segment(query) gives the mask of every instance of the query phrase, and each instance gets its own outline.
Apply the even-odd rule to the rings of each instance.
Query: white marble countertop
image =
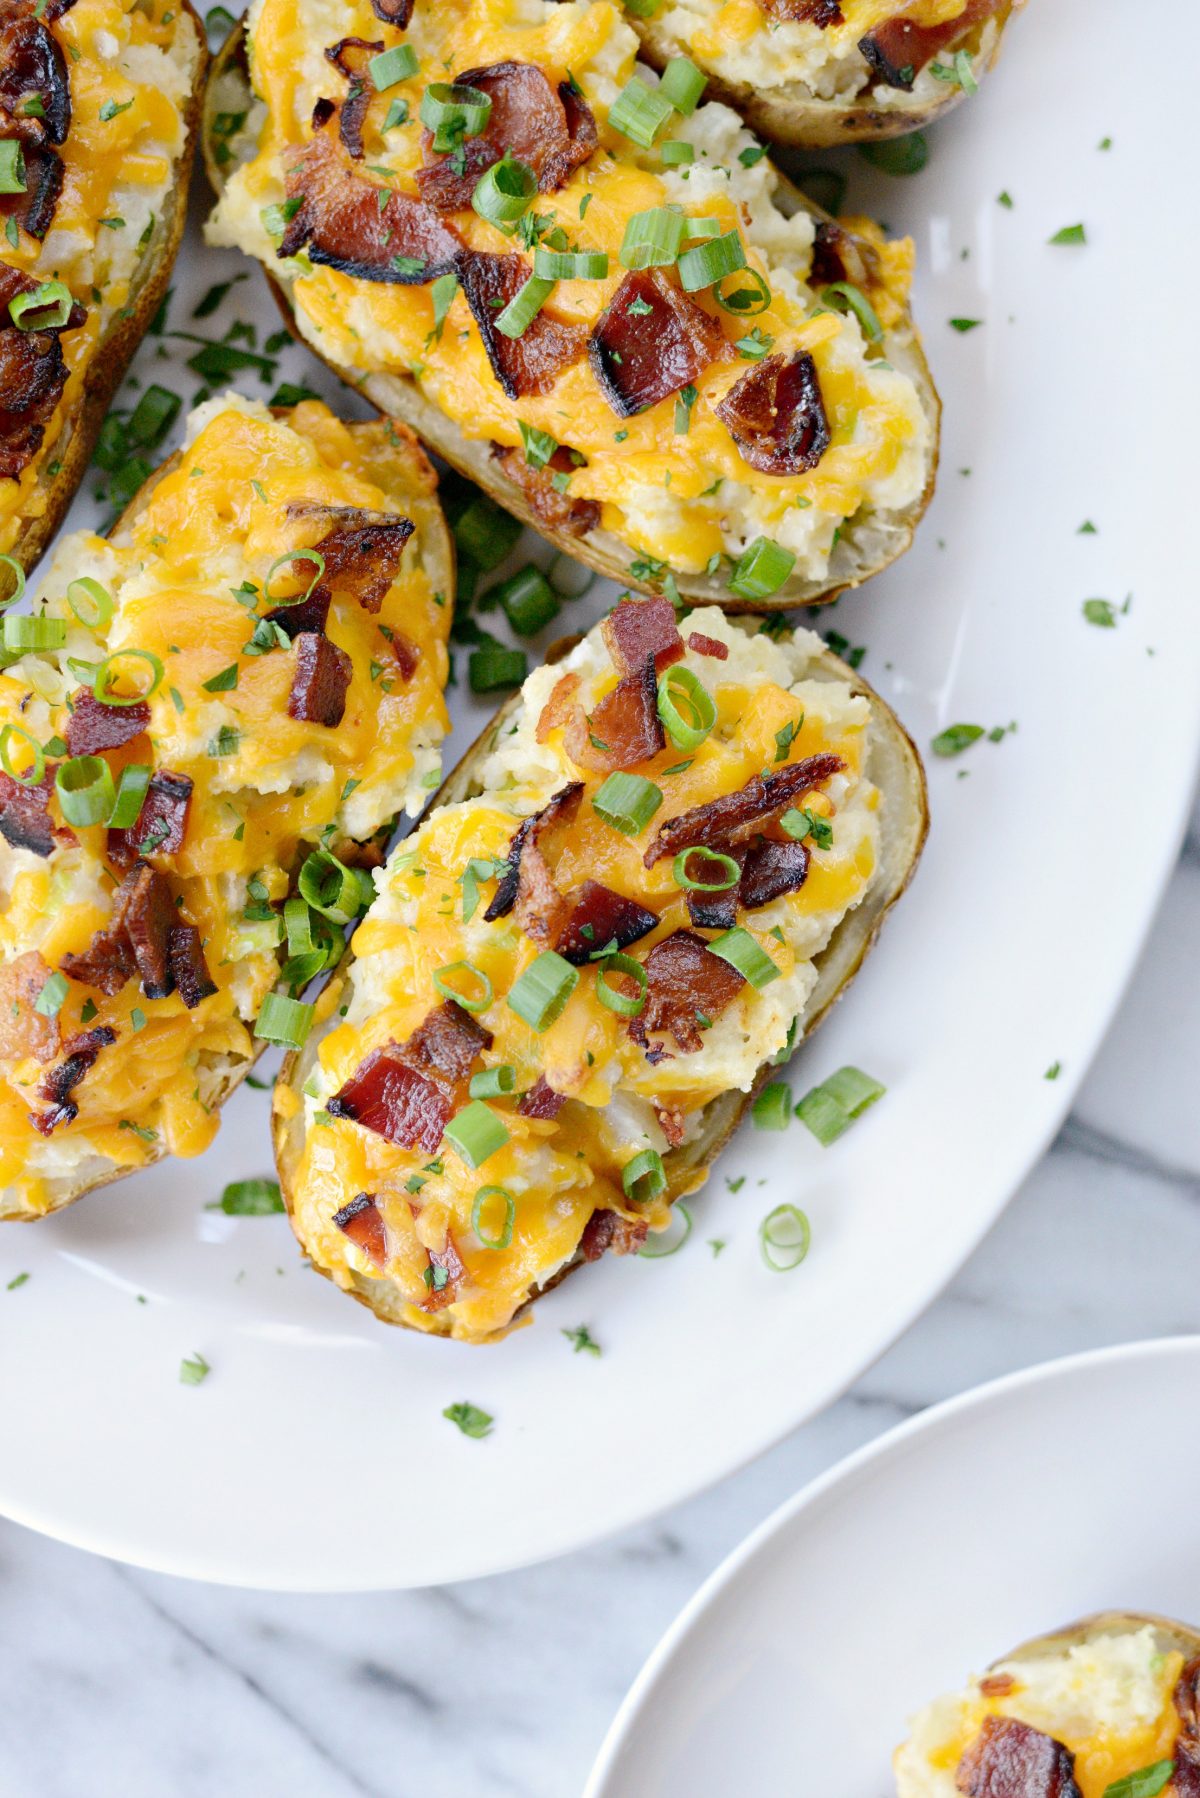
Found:
[[[831,1410],[719,1487],[653,1522],[588,1551],[541,1567],[453,1588],[363,1597],[288,1597],[211,1588],[124,1568],[0,1522],[0,1610],[6,1654],[0,1717],[0,1793],[6,1798],[351,1798],[507,1798],[570,1798],[579,1791],[610,1718],[642,1661],[683,1602],[746,1532],[813,1475],[908,1414],[977,1382],[1048,1357],[1107,1343],[1200,1328],[1200,1112],[1193,1085],[1200,1058],[1200,992],[1193,973],[1200,932],[1200,809],[1122,1009],[1063,1132],[988,1239],[926,1316]]]

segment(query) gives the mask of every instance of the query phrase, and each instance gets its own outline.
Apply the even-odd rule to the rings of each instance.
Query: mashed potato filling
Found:
[[[607,278],[560,280],[545,306],[546,315],[592,328],[624,277],[619,256],[630,217],[667,204],[741,234],[750,264],[769,284],[770,304],[752,318],[720,311],[711,290],[695,296],[747,350],[702,371],[683,430],[673,395],[623,419],[609,405],[587,357],[564,369],[548,392],[509,401],[497,381],[461,289],[437,329],[431,287],[367,281],[299,257],[279,262],[269,226],[284,198],[285,148],[308,139],[314,102],[345,91],[322,50],[348,34],[392,42],[366,0],[334,8],[325,0],[255,0],[249,14],[253,80],[266,106],[248,124],[247,161],[233,173],[208,228],[210,241],[255,253],[289,288],[301,330],[318,352],[353,372],[408,374],[468,438],[520,449],[529,428],[546,433],[579,459],[567,489],[572,498],[599,504],[602,526],[645,557],[694,574],[766,535],[795,555],[797,576],[823,579],[839,534],[914,505],[926,487],[933,453],[932,430],[913,379],[889,365],[881,343],[868,341],[856,315],[823,309],[811,284],[814,222],[803,210],[790,216],[775,169],[733,111],[706,103],[665,133],[691,144],[695,160],[686,168],[665,167],[659,145],[645,151],[607,124],[609,109],[635,69],[637,39],[610,0],[553,5],[544,0],[419,0],[405,38],[420,59],[418,72],[370,101],[361,170],[411,196],[423,157],[419,109],[426,84],[469,69],[510,59],[538,64],[557,82],[570,76],[582,91],[601,131],[601,146],[560,189],[538,195],[534,208],[547,234],[559,227],[574,246],[608,253]],[[833,440],[814,469],[780,477],[749,466],[715,408],[769,341],[774,353],[810,352],[815,361]],[[911,273],[912,243],[885,244],[875,232],[878,278],[870,297],[885,334],[904,321]],[[475,249],[509,253],[521,243],[470,210],[454,214],[454,225]],[[408,106],[408,122],[381,129],[396,101]]]
[[[125,651],[113,675],[120,692],[149,692],[149,729],[104,754],[115,784],[129,763],[169,771],[193,783],[182,848],[169,856],[143,844],[144,861],[166,875],[182,916],[198,927],[216,993],[187,1010],[178,992],[149,1000],[135,977],[110,994],[71,978],[53,1015],[60,1047],[81,1031],[111,1027],[117,1038],[70,1094],[79,1116],[40,1136],[29,1118],[46,1107],[36,1090],[50,1063],[13,966],[33,954],[38,986],[109,923],[120,872],[105,823],[67,830],[57,793],[49,803],[57,840],[49,856],[18,844],[8,809],[0,842],[0,980],[13,1017],[0,1017],[0,1208],[45,1209],[56,1200],[58,1185],[83,1173],[139,1166],[158,1153],[197,1155],[218,1129],[214,1099],[230,1064],[254,1055],[254,1019],[287,954],[280,911],[300,856],[318,843],[368,839],[403,809],[418,812],[439,776],[449,603],[430,578],[419,528],[376,614],[336,591],[325,630],[352,666],[342,721],[333,727],[288,712],[298,650],[283,637],[254,637],[269,578],[272,596],[288,594],[289,552],[320,539],[333,506],[429,518],[434,475],[416,449],[380,423],[347,428],[319,402],[305,402],[283,420],[255,403],[229,395],[197,409],[182,453],[115,539],[76,533],[59,548],[38,599],[46,618],[66,623],[61,648],[12,657],[0,673],[0,721],[6,770],[28,778],[35,746],[49,768],[62,768],[74,711],[104,658]],[[416,651],[415,667],[402,673],[393,655],[399,632]],[[93,627],[80,621],[108,605],[112,616]]]

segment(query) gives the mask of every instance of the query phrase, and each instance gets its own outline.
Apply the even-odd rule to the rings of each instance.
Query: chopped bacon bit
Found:
[[[647,868],[687,847],[721,845],[744,841],[797,801],[803,793],[822,784],[846,766],[840,757],[826,752],[786,765],[768,776],[755,775],[742,789],[690,810],[664,822],[643,857]]]
[[[1174,1689],[1173,1701],[1187,1734],[1200,1745],[1200,1656],[1196,1656],[1184,1666]]]
[[[595,771],[628,770],[652,758],[666,744],[657,706],[657,681],[653,656],[647,656],[643,669],[623,676],[614,689],[599,703],[589,718],[577,711],[567,726],[564,743],[568,755],[578,766]]]
[[[64,1045],[65,1059],[49,1070],[37,1089],[38,1096],[50,1102],[51,1109],[44,1113],[30,1113],[30,1122],[44,1136],[49,1137],[59,1124],[72,1122],[78,1114],[78,1105],[69,1095],[93,1066],[101,1049],[116,1042],[116,1033],[110,1026],[98,1026],[73,1037]]]
[[[469,208],[475,187],[486,170],[508,155],[534,171],[540,192],[550,192],[563,185],[598,145],[598,135],[591,109],[567,82],[555,88],[540,67],[524,62],[508,61],[465,71],[454,78],[456,84],[475,88],[490,97],[491,109],[485,131],[465,141],[452,153],[433,152],[433,135],[426,130],[421,140],[426,164],[415,173],[421,197],[440,212],[452,212]]]
[[[384,50],[383,40],[370,41],[357,37],[345,37],[324,51],[325,56],[346,79],[349,85],[347,94],[339,108],[339,133],[342,142],[352,158],[360,161],[364,155],[363,128],[375,88],[369,70],[370,55]]]
[[[560,823],[570,823],[577,813],[583,789],[583,782],[570,782],[559,789],[542,809],[523,820],[510,841],[506,871],[499,881],[494,895],[484,916],[486,922],[492,922],[511,913],[520,895],[522,866],[528,854],[537,855],[549,879],[549,871],[540,852],[540,841]]]
[[[695,653],[720,660],[728,660],[729,646],[722,641],[693,630],[689,635],[686,646]]]
[[[588,878],[567,896],[570,907],[553,947],[568,961],[577,965],[585,964],[598,952],[613,944],[620,951],[640,939],[658,926],[658,916],[640,903]]]
[[[674,606],[664,596],[641,599],[623,598],[602,622],[601,629],[604,640],[618,674],[622,676],[643,671],[648,657],[653,657],[656,675],[683,657],[684,647],[677,627]]]
[[[877,257],[865,242],[832,220],[818,220],[815,228],[813,249],[808,281],[810,286],[815,287],[848,280],[865,292],[877,279]]]
[[[626,274],[592,332],[588,346],[591,365],[604,396],[615,413],[622,419],[648,408],[691,383],[714,361],[728,359],[734,352],[718,322],[656,269]]]
[[[1171,1798],[1200,1798],[1200,1744],[1195,1744],[1180,1737],[1176,1743],[1175,1756],[1175,1765],[1170,1788]]]
[[[878,26],[858,42],[858,49],[875,72],[876,77],[887,85],[911,92],[917,74],[941,51],[993,16],[999,9],[1004,0],[966,0],[966,4],[957,17],[938,24],[923,25],[906,18],[891,19]]]
[[[436,1312],[455,1302],[459,1296],[459,1290],[467,1271],[451,1232],[447,1230],[445,1244],[441,1250],[429,1249],[430,1275],[427,1284],[428,1290],[419,1307],[428,1312]],[[446,1276],[440,1284],[436,1283],[438,1269]]]
[[[50,857],[56,841],[65,845],[77,841],[70,829],[54,825],[49,812],[49,800],[54,791],[55,767],[47,764],[42,780],[34,785],[24,784],[0,772],[0,832],[12,847],[26,849],[42,857]]]
[[[193,1009],[218,990],[211,977],[204,955],[199,930],[193,925],[185,922],[172,925],[168,939],[168,963],[170,976],[186,1008]]]
[[[452,1000],[435,1007],[404,1045],[391,1042],[371,1052],[326,1107],[331,1115],[349,1118],[404,1148],[420,1147],[432,1154],[440,1144],[444,1130],[463,1091],[471,1065],[482,1050],[490,1047],[493,1035]]]
[[[681,1052],[694,1052],[702,1048],[701,1018],[713,1023],[735,998],[745,984],[743,976],[727,962],[712,953],[701,937],[682,929],[652,947],[644,962],[648,982],[645,1009],[628,1023],[631,1036],[645,1049],[650,1032],[670,1033]]]
[[[371,0],[372,11],[381,21],[401,29],[406,28],[411,20],[415,0]]]
[[[978,1684],[980,1693],[989,1697],[995,1697],[1006,1696],[1017,1689],[1017,1682],[1011,1674],[1003,1674],[989,1675],[979,1680]]]
[[[419,646],[403,633],[399,631],[393,631],[387,643],[387,649],[398,670],[401,679],[407,682],[412,679],[419,664],[421,652]]]
[[[649,1222],[634,1222],[611,1210],[598,1210],[593,1212],[584,1228],[578,1249],[584,1260],[594,1262],[609,1250],[618,1255],[637,1252],[645,1242],[649,1229]]]
[[[150,999],[164,998],[173,990],[173,980],[168,957],[169,936],[178,916],[167,879],[159,872],[142,862],[127,875],[115,897],[112,929],[123,929],[128,937],[145,996]]]
[[[422,284],[449,270],[462,245],[461,237],[422,202],[369,179],[354,168],[341,145],[322,129],[304,146],[285,151],[287,196],[302,202],[285,229],[277,254],[284,259],[305,250],[311,261],[327,265],[362,279],[385,283]]]
[[[191,777],[161,768],[152,774],[136,824],[126,829],[109,829],[107,837],[107,851],[110,861],[123,870],[129,869],[139,856],[153,855],[165,857],[176,855],[183,844],[188,823],[193,786]]]
[[[149,728],[150,708],[144,701],[125,706],[107,705],[96,699],[92,689],[81,686],[70,696],[71,714],[66,727],[65,740],[69,753],[73,756],[91,755],[101,751],[122,746]]]
[[[294,606],[280,605],[267,615],[293,635],[305,630],[324,631],[331,597],[336,593],[344,593],[372,615],[379,613],[384,598],[398,574],[404,551],[415,528],[411,520],[402,516],[347,506],[330,506],[317,502],[294,502],[287,507],[289,519],[319,516],[333,521],[335,528],[327,532],[312,548],[324,559],[324,570],[308,599]],[[319,608],[319,622],[301,622],[301,616],[315,606]],[[305,565],[315,570],[317,563],[303,564],[297,555],[295,566],[298,579]]]
[[[582,683],[582,677],[576,672],[567,672],[562,675],[553,689],[538,719],[535,733],[537,742],[545,742],[553,730],[566,725],[570,720],[574,707],[574,697]]]
[[[583,537],[600,523],[601,509],[599,503],[589,499],[576,499],[554,487],[553,474],[572,472],[576,466],[569,451],[560,446],[543,467],[537,468],[528,463],[521,448],[494,445],[491,453],[504,474],[523,491],[538,522],[548,530],[563,532],[574,537]]]
[[[522,1095],[517,1108],[521,1115],[534,1119],[551,1121],[556,1118],[567,1100],[567,1095],[560,1093],[550,1086],[544,1076],[539,1076],[535,1084]]]
[[[845,23],[839,0],[766,0],[764,9],[770,17],[778,21],[810,22],[823,31],[832,25]]]
[[[540,310],[519,338],[509,338],[494,328],[497,316],[519,292],[532,272],[531,265],[519,254],[496,255],[467,250],[455,262],[460,284],[476,321],[491,367],[507,398],[513,400],[550,391],[564,369],[582,359],[587,341],[582,327],[561,322]]]
[[[333,1214],[332,1222],[379,1267],[385,1265],[387,1258],[387,1242],[385,1225],[374,1195],[361,1191],[354,1199]]]
[[[719,930],[731,929],[735,926],[738,901],[738,882],[732,886],[716,892],[687,891],[686,900],[691,921],[700,928]],[[699,853],[689,860],[688,871],[695,878],[705,878],[706,864],[703,855]],[[719,852],[731,855],[741,869],[747,852],[742,848],[731,845],[719,845]],[[718,871],[714,865],[713,874]]]
[[[754,366],[734,384],[715,410],[729,430],[743,459],[758,471],[779,476],[796,475],[816,467],[832,441],[815,364],[808,352],[797,352],[789,358],[773,354]]]
[[[988,1716],[977,1740],[961,1759],[956,1774],[956,1788],[967,1798],[1082,1798],[1073,1774],[1075,1756],[1061,1743],[1026,1724],[1008,1717]]]
[[[1175,1767],[1172,1783],[1172,1791],[1176,1798],[1200,1798],[1200,1656],[1185,1664],[1174,1691],[1174,1704],[1181,1720],[1181,1732],[1175,1745]]]
[[[683,1142],[686,1132],[686,1115],[681,1108],[666,1108],[655,1104],[655,1111],[659,1124],[670,1147],[675,1148]]]
[[[45,145],[25,144],[22,149],[25,168],[25,189],[21,192],[0,195],[0,217],[13,218],[22,229],[39,241],[45,239],[62,193],[64,174],[63,162],[54,150]]]
[[[352,675],[352,658],[322,634],[299,633],[293,641],[297,659],[287,706],[288,715],[295,719],[334,728],[340,724],[344,715],[346,695]]]
[[[29,12],[9,16],[0,30],[0,136],[35,145],[47,142],[58,145],[65,143],[72,119],[69,79],[63,52],[43,22]],[[27,109],[31,100],[41,104],[37,113]]]
[[[23,330],[12,323],[8,305],[16,296],[34,292],[40,283],[7,264],[0,262],[0,469],[0,478],[16,479],[41,448],[46,426],[57,406],[68,376],[59,333],[80,328],[86,317],[85,309],[75,302],[66,323],[53,329]]]
[[[60,970],[71,979],[90,986],[110,996],[119,991],[135,972],[135,964],[131,946],[123,928],[109,928],[95,932],[88,948],[81,953],[69,952],[63,955],[60,962]]]
[[[31,1056],[42,1062],[50,1060],[58,1051],[60,1043],[60,1029],[57,1017],[44,1016],[33,1008],[52,970],[37,951],[29,950],[0,967],[0,1059],[13,1059]]]
[[[784,895],[798,891],[805,883],[809,868],[809,852],[802,842],[763,840],[748,851],[738,892],[739,903],[746,910],[757,909]]]

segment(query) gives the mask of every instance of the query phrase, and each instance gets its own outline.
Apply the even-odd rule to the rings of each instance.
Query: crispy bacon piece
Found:
[[[476,1056],[491,1045],[493,1035],[453,1001],[446,1001],[431,1012],[404,1045],[389,1043],[371,1052],[326,1107],[331,1115],[349,1118],[402,1147],[420,1147],[431,1154],[437,1149]]]
[[[466,250],[455,262],[460,284],[477,323],[491,367],[507,398],[513,400],[550,391],[564,369],[581,359],[587,342],[583,328],[550,318],[544,310],[539,312],[519,338],[509,338],[495,329],[495,319],[522,288],[533,269],[520,254],[497,255]]]
[[[379,1266],[383,1266],[387,1259],[386,1229],[374,1195],[362,1191],[346,1205],[334,1213],[332,1221],[348,1238]]]
[[[28,144],[64,144],[72,121],[68,72],[62,50],[44,23],[30,11],[10,14],[0,29],[0,136],[19,139]],[[27,111],[30,102],[40,103],[40,112]]]
[[[49,1070],[37,1089],[38,1096],[48,1101],[51,1109],[43,1113],[30,1113],[30,1122],[44,1136],[49,1137],[60,1124],[72,1122],[78,1114],[78,1105],[69,1095],[93,1066],[101,1049],[116,1042],[116,1033],[110,1026],[98,1026],[73,1037],[64,1045],[65,1059]]]
[[[35,1003],[52,971],[37,951],[29,950],[0,966],[0,1059],[13,1059],[31,1056],[42,1062],[50,1060],[59,1050],[60,1030],[57,1017],[48,1017],[34,1010]]]
[[[764,840],[751,847],[747,854],[737,896],[740,904],[746,911],[760,908],[785,895],[799,890],[805,883],[809,869],[809,854],[803,842]]]
[[[675,1148],[683,1142],[686,1132],[686,1116],[682,1109],[662,1107],[656,1104],[655,1111],[657,1119],[670,1147]]]
[[[1003,1674],[989,1675],[979,1680],[978,1685],[980,1693],[986,1696],[1005,1696],[1016,1689],[1017,1683],[1012,1674]]]
[[[63,163],[55,151],[47,145],[27,144],[22,147],[25,167],[25,190],[17,193],[0,195],[0,217],[15,219],[18,225],[39,242],[45,238],[61,195],[64,176]]]
[[[142,862],[127,875],[115,898],[113,928],[123,929],[129,941],[145,995],[150,999],[165,998],[173,989],[173,979],[168,957],[170,936],[178,916],[167,880],[161,873]]]
[[[561,676],[553,689],[538,719],[535,733],[537,742],[545,742],[553,730],[566,725],[570,720],[574,707],[574,697],[583,681],[578,673],[568,671]]]
[[[809,273],[809,285],[815,288],[832,283],[849,281],[865,292],[877,278],[877,260],[872,250],[860,239],[832,220],[819,220],[815,227],[812,257]]]
[[[656,674],[661,674],[669,666],[682,658],[684,647],[677,627],[674,607],[666,597],[636,598],[626,597],[619,602],[602,622],[601,629],[604,641],[618,674],[622,676],[644,669],[647,658],[653,656]]]
[[[566,1103],[567,1095],[557,1092],[543,1076],[539,1076],[535,1084],[522,1095],[517,1108],[521,1115],[540,1120],[553,1121]]]
[[[610,1210],[598,1210],[593,1212],[584,1228],[578,1249],[584,1260],[593,1262],[601,1258],[607,1250],[620,1255],[637,1252],[645,1242],[649,1229],[649,1222],[634,1222]]]
[[[613,943],[620,951],[648,934],[659,922],[658,915],[637,902],[591,879],[587,879],[567,896],[568,910],[553,945],[558,953],[575,965],[586,964],[594,954]]]
[[[406,28],[411,20],[415,0],[371,0],[372,11],[381,21],[401,29]]]
[[[88,948],[80,953],[66,952],[60,960],[60,970],[70,978],[111,996],[120,990],[136,969],[131,945],[122,928],[109,928],[95,932]]]
[[[168,967],[170,977],[186,1008],[193,1009],[218,990],[211,977],[204,955],[199,930],[188,922],[172,924],[168,937]]]
[[[539,192],[550,192],[567,183],[573,171],[591,155],[599,142],[595,121],[588,105],[569,83],[561,83],[556,90],[541,68],[515,60],[467,70],[454,78],[456,84],[475,88],[491,98],[491,110],[484,132],[464,140],[456,152],[433,152],[433,135],[427,130],[421,139],[426,165],[415,173],[421,198],[442,213],[469,208],[474,190],[484,172],[507,155],[526,165],[537,176]]]
[[[722,660],[728,659],[729,649],[724,642],[693,630],[689,635],[687,642],[688,646],[694,653]]]
[[[504,474],[525,493],[531,509],[540,524],[552,531],[561,531],[574,537],[583,537],[600,523],[601,509],[599,503],[590,499],[576,499],[554,487],[553,476],[557,473],[571,473],[576,466],[568,450],[560,445],[542,468],[535,468],[526,461],[523,449],[493,445],[492,454]]]
[[[362,131],[375,88],[369,70],[370,56],[385,49],[382,40],[367,40],[357,37],[344,37],[324,51],[325,57],[348,81],[348,92],[338,109],[338,128],[342,143],[352,158],[360,161],[364,154]]]
[[[766,0],[765,9],[770,17],[778,21],[810,22],[823,31],[833,25],[845,23],[839,0]]]
[[[781,355],[768,356],[739,379],[715,408],[734,440],[743,459],[759,472],[782,476],[798,474],[816,467],[832,441],[813,356],[799,350],[788,359]]]
[[[738,881],[730,887],[713,893],[687,890],[686,899],[690,920],[700,928],[719,930],[731,929],[735,926],[738,901]],[[730,854],[741,869],[747,855],[744,848],[723,844],[718,846],[720,853]],[[688,870],[696,878],[706,878],[706,863],[699,853],[689,861]],[[719,871],[713,866],[713,874]]]
[[[934,25],[920,25],[907,18],[891,19],[878,26],[858,42],[858,49],[875,72],[876,77],[887,85],[910,91],[917,75],[934,57],[998,12],[1003,0],[967,0],[963,10],[956,18]]]
[[[0,832],[12,847],[26,849],[42,857],[50,857],[56,841],[62,844],[74,843],[76,839],[69,829],[55,825],[49,813],[49,800],[54,790],[55,766],[47,764],[42,780],[35,785],[23,784],[0,771]]]
[[[593,329],[588,346],[589,360],[604,396],[617,416],[628,417],[651,406],[691,383],[714,361],[726,359],[734,353],[718,322],[656,269],[627,273]]]
[[[70,697],[71,714],[65,730],[65,739],[69,753],[73,756],[92,755],[104,750],[120,747],[148,729],[150,721],[150,708],[144,701],[125,706],[111,706],[98,701],[90,688],[80,687]]]
[[[152,774],[136,824],[124,829],[109,829],[107,836],[107,854],[114,865],[123,870],[129,869],[139,856],[154,855],[164,857],[176,855],[183,844],[188,823],[193,786],[191,777],[160,768]]]
[[[642,669],[625,675],[588,717],[577,711],[568,724],[563,743],[569,756],[578,766],[595,771],[629,770],[652,758],[665,745],[665,737],[657,706],[657,682],[654,657],[648,655]]]
[[[12,323],[8,305],[16,296],[35,291],[39,282],[0,261],[0,478],[16,479],[41,448],[46,426],[57,406],[66,382],[66,365],[59,337],[60,331],[80,328],[86,316],[85,309],[75,302],[65,324],[54,329],[22,330]]]
[[[455,1302],[459,1296],[460,1287],[467,1271],[459,1253],[453,1234],[447,1229],[445,1244],[440,1250],[429,1249],[429,1270],[426,1296],[421,1299],[419,1307],[429,1312],[436,1312]],[[439,1273],[444,1276],[439,1283]]]
[[[1082,1798],[1073,1776],[1074,1756],[1063,1744],[1018,1720],[992,1715],[986,1719],[978,1739],[961,1759],[956,1774],[956,1787],[967,1798]]]
[[[523,820],[510,841],[506,870],[485,913],[485,921],[492,922],[516,909],[516,920],[523,931],[535,941],[545,945],[553,941],[564,919],[567,904],[556,885],[541,846],[555,827],[571,824],[577,814],[583,790],[583,782],[572,782],[559,789],[542,809]]]
[[[303,631],[292,640],[297,661],[286,711],[293,719],[315,723],[328,728],[337,728],[344,715],[346,695],[352,674],[351,658],[323,634]]]
[[[822,753],[785,766],[768,776],[756,775],[739,791],[723,796],[670,819],[661,826],[645,854],[645,865],[650,868],[665,856],[673,856],[684,848],[701,845],[725,847],[726,842],[743,842],[796,802],[803,793],[822,784],[845,767],[842,758],[830,753]]]
[[[651,1032],[670,1033],[681,1052],[695,1052],[702,1047],[702,1018],[711,1024],[736,997],[745,983],[742,975],[728,963],[712,953],[701,937],[682,929],[652,947],[644,962],[648,982],[645,1009],[628,1023],[631,1036],[644,1048]]]
[[[407,682],[413,677],[419,664],[421,651],[417,645],[401,631],[394,631],[386,641],[390,656],[397,668],[401,679]]]
[[[312,262],[325,264],[362,279],[386,283],[423,284],[448,271],[463,242],[427,205],[364,177],[352,165],[341,145],[322,129],[305,145],[285,152],[287,197],[302,202],[286,226],[277,254],[284,259],[304,249]]]
[[[404,549],[415,528],[411,520],[402,516],[347,506],[331,507],[319,502],[290,503],[286,514],[292,519],[319,516],[335,524],[312,548],[324,560],[324,567],[309,596],[293,605],[277,604],[266,616],[294,637],[301,632],[324,632],[333,593],[341,593],[357,601],[364,610],[373,615],[380,611],[383,599],[399,572]],[[307,568],[317,571],[317,562],[303,563],[298,556],[293,568],[299,579]]]
[[[1185,1665],[1177,1682],[1173,1696],[1174,1704],[1181,1720],[1181,1731],[1175,1746],[1175,1768],[1170,1789],[1175,1798],[1200,1798],[1200,1657],[1196,1657]]]

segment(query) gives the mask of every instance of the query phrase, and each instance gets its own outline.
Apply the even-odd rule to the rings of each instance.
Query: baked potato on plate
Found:
[[[83,476],[107,407],[139,342],[161,306],[183,227],[207,58],[202,26],[187,0],[165,5],[159,0],[15,0],[0,30],[0,478],[0,552],[28,570],[46,548]]]
[[[677,619],[666,599],[626,600],[560,660],[534,671],[446,781],[431,812],[376,877],[378,895],[316,1011],[317,1027],[284,1069],[275,1094],[276,1161],[292,1224],[310,1261],[386,1321],[478,1343],[504,1335],[542,1291],[609,1248],[627,1253],[670,1224],[672,1203],[698,1186],[776,1060],[812,1029],[849,984],[918,860],[927,820],[918,754],[888,707],[810,632],[778,635],[709,607]]]
[[[937,1699],[913,1720],[911,1735],[895,1758],[898,1798],[1161,1798],[1195,1798],[1200,1792],[1200,1630],[1156,1616],[1112,1610],[1028,1641],[971,1682],[964,1691]]]
[[[141,491],[108,540],[82,531],[60,545],[33,613],[5,612],[0,680],[0,1217],[35,1218],[165,1154],[198,1155],[215,1136],[221,1104],[268,1041],[295,1042],[307,1009],[294,995],[342,950],[341,926],[364,904],[377,841],[401,811],[418,812],[438,778],[453,560],[430,466],[412,437],[387,423],[343,425],[318,401],[279,415],[235,395],[209,400],[192,414],[184,447]]]
[[[397,8],[356,0],[331,18],[315,0],[260,0],[220,55],[206,102],[205,152],[219,199],[207,237],[259,257],[301,337],[355,387],[554,543],[623,584],[743,611],[827,600],[893,561],[906,547],[931,494],[937,458],[939,405],[909,313],[912,243],[889,243],[868,220],[836,224],[785,181],[734,112],[636,67],[638,40],[611,0],[437,0]]]

